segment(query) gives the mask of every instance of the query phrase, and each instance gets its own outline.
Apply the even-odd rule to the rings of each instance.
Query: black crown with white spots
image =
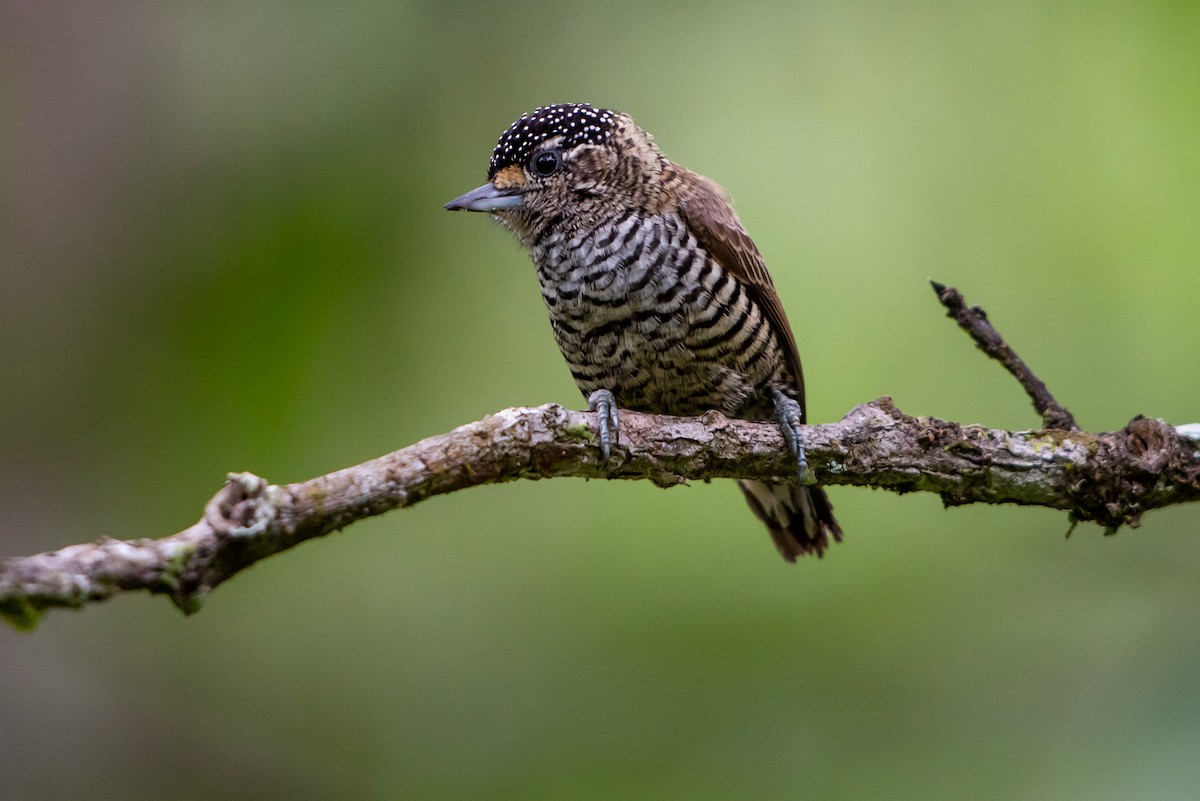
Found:
[[[536,147],[544,141],[559,136],[563,137],[562,147],[569,148],[585,143],[602,144],[606,142],[615,126],[616,114],[610,110],[597,108],[587,104],[570,103],[540,107],[520,117],[501,135],[490,160],[488,175],[490,180],[500,170],[510,165],[524,165]]]

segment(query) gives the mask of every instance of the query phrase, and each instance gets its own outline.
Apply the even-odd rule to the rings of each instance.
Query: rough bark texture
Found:
[[[364,518],[462,488],[523,478],[573,477],[650,480],[664,488],[697,479],[740,478],[785,483],[795,481],[795,463],[776,425],[727,419],[715,411],[694,419],[621,411],[620,443],[607,465],[600,462],[594,414],[547,405],[534,408],[511,408],[363,464],[295,484],[276,486],[250,473],[231,474],[196,525],[167,538],[123,541],[106,538],[40,555],[0,559],[0,614],[19,627],[32,627],[48,607],[80,607],[127,589],[167,594],[185,614],[196,611],[208,591],[256,561]],[[822,485],[847,484],[906,492],[938,492],[947,506],[975,503],[1013,503],[1067,510],[1072,522],[1095,521],[1111,533],[1122,525],[1136,526],[1147,510],[1200,499],[1200,424],[1176,426],[1137,416],[1123,430],[1101,434],[1079,432],[1074,419],[993,327],[982,308],[967,306],[959,291],[931,281],[941,303],[984,352],[1004,366],[1026,390],[1047,429],[1011,432],[903,414],[886,397],[854,408],[838,423],[804,427],[809,477]]]
[[[622,411],[619,443],[608,466],[601,463],[595,440],[595,415],[551,404],[533,408],[511,408],[368,462],[299,483],[275,486],[249,473],[231,474],[196,524],[168,538],[123,541],[105,538],[43,554],[0,560],[0,613],[17,626],[31,627],[48,607],[79,607],[128,589],[167,594],[184,612],[195,612],[208,591],[258,560],[373,515],[467,487],[526,478],[577,477],[650,480],[663,487],[713,478],[755,478],[778,482],[795,481],[795,466],[775,425],[728,419],[717,413],[686,419]],[[1102,434],[1063,430],[1007,431],[903,414],[886,397],[854,408],[838,423],[805,427],[810,476],[823,485],[848,484],[906,492],[937,492],[948,506],[975,503],[1015,503],[1067,510],[1073,520],[1092,520],[1112,531],[1124,524],[1135,525],[1148,510],[1200,499],[1200,433],[1195,425],[1176,427],[1138,416],[1123,430]]]

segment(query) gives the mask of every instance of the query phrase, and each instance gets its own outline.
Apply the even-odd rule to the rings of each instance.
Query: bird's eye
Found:
[[[555,173],[561,165],[561,161],[557,151],[543,151],[532,158],[531,163],[531,168],[534,173],[539,176],[546,177]]]

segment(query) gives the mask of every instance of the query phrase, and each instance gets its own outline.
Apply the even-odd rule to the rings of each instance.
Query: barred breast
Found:
[[[633,209],[581,235],[551,232],[531,249],[555,338],[583,395],[609,388],[622,408],[690,416],[715,408],[730,416],[769,419],[773,414],[765,390],[769,386],[788,387],[787,366],[770,324],[742,283],[717,264],[676,214],[651,215]]]

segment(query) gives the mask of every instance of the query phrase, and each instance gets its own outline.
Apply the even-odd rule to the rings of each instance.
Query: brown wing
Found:
[[[744,284],[753,299],[765,313],[777,339],[785,350],[786,362],[795,378],[802,417],[806,410],[803,376],[797,346],[784,310],[761,255],[744,228],[724,190],[712,180],[672,164],[679,184],[679,212],[692,232],[718,263]]]

